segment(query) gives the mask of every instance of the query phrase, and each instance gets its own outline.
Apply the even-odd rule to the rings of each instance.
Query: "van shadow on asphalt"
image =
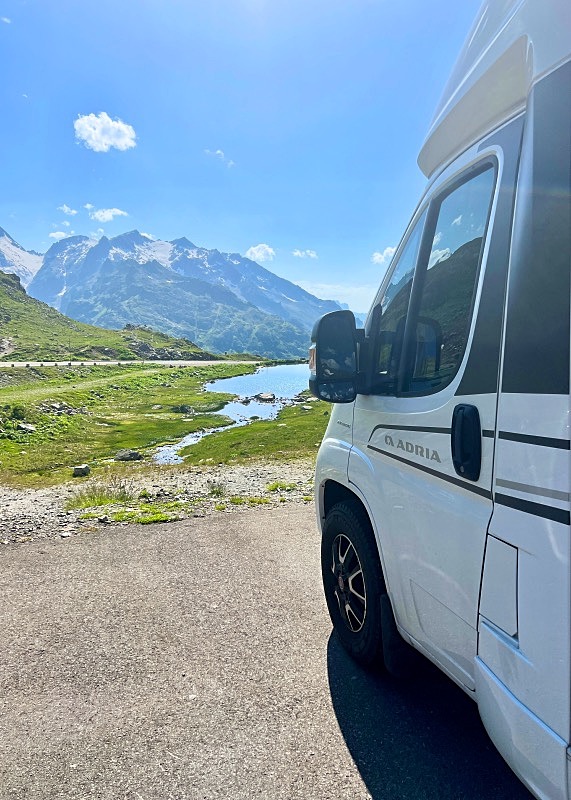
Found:
[[[505,763],[489,739],[480,720],[476,704],[429,662],[422,664],[414,683],[399,683],[385,675],[373,675],[360,668],[344,651],[336,636],[333,632],[328,643],[327,656],[329,684],[334,709],[340,729],[353,759],[373,800],[402,800],[415,798],[447,800],[482,800],[487,797],[496,800],[530,800],[531,796]]]

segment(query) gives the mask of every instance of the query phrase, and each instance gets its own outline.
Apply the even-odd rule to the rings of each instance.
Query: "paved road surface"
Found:
[[[480,725],[475,704],[428,664],[419,686],[405,688],[367,674],[347,658],[332,635],[319,587],[318,540],[311,508],[291,505],[278,509],[257,509],[163,525],[121,528],[60,540],[0,548],[0,632],[0,799],[91,798],[130,800],[209,800],[213,798],[342,798],[503,800],[530,797],[497,754]]]

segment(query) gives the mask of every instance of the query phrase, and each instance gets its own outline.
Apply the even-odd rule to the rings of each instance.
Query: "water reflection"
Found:
[[[252,374],[217,380],[207,384],[207,391],[237,394],[240,399],[228,402],[222,409],[215,413],[232,420],[231,426],[226,424],[203,431],[197,431],[189,434],[176,443],[159,447],[153,457],[154,462],[161,464],[175,464],[184,462],[179,452],[185,447],[195,444],[206,436],[230,428],[245,426],[256,419],[273,420],[284,406],[291,403],[298,394],[307,388],[309,375],[306,363],[298,365],[281,365],[274,367],[265,367]],[[276,400],[271,402],[255,400],[255,396],[265,393],[272,394]]]

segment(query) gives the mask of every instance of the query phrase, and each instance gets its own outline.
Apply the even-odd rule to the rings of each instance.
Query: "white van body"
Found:
[[[435,663],[477,702],[483,723],[500,753],[537,798],[571,798],[571,760],[570,381],[571,197],[571,2],[567,0],[490,0],[483,5],[451,77],[417,162],[430,181],[378,292],[365,327],[370,373],[378,373],[352,402],[336,403],[317,459],[315,492],[321,530],[340,501],[365,514],[374,539],[396,625],[403,639]],[[480,421],[479,469],[466,479],[453,452],[472,436],[452,415],[459,406]],[[404,316],[388,331],[391,305],[406,286]],[[470,261],[470,289],[454,285],[463,256]],[[420,363],[421,343],[433,339],[438,343],[429,353],[430,375]],[[409,335],[414,337],[415,354],[406,349]],[[463,225],[463,242],[454,250],[457,237]],[[384,356],[388,341],[393,355]]]

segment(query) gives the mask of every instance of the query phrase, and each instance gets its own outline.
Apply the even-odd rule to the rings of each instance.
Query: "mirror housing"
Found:
[[[429,363],[432,367],[432,372],[437,373],[440,369],[443,338],[441,326],[436,320],[426,317],[419,317],[417,321],[415,341],[416,343],[416,351],[414,359],[413,375],[419,372],[425,373],[428,370],[425,364]]]
[[[354,315],[351,311],[339,310],[325,315],[315,323],[312,334],[312,342],[309,353],[310,380],[309,387],[314,396],[327,402],[336,403],[352,403],[357,395],[357,333]]]

